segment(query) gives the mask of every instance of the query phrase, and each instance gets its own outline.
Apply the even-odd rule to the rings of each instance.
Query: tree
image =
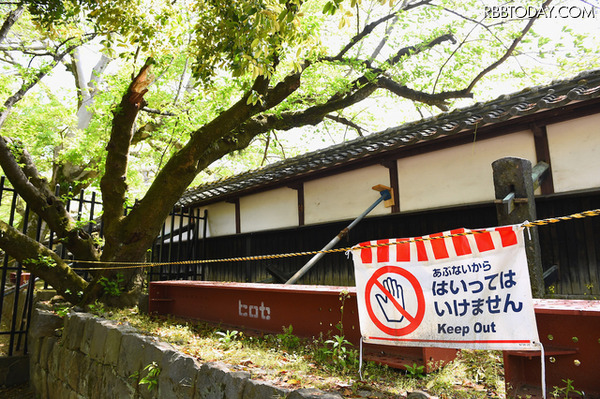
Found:
[[[244,149],[258,137],[276,137],[277,132],[321,124],[326,119],[360,131],[360,126],[348,117],[362,101],[385,94],[447,111],[456,99],[471,98],[477,85],[518,55],[537,18],[512,20],[487,18],[478,2],[456,4],[450,1],[271,0],[147,2],[143,0],[104,3],[87,0],[36,0],[1,7],[10,10],[0,31],[0,42],[10,43],[3,51],[9,55],[12,31],[18,30],[18,21],[25,18],[41,32],[36,43],[44,43],[42,53],[32,53],[30,37],[17,45],[21,59],[4,57],[19,73],[22,84],[0,83],[6,98],[0,112],[0,165],[16,191],[58,236],[83,267],[86,261],[142,261],[174,204],[197,176],[222,157]],[[104,246],[76,223],[50,185],[31,150],[31,141],[10,137],[18,117],[11,119],[28,92],[63,61],[69,59],[78,84],[81,137],[91,136],[104,147],[88,166],[98,174],[103,203]],[[0,248],[50,284],[71,302],[89,303],[99,298],[109,301],[101,282],[122,280],[113,269],[94,273],[92,282],[83,281],[57,254],[0,220]],[[106,57],[116,58],[134,74],[111,74],[111,84],[103,86],[106,93],[115,88],[122,89],[119,102],[110,110],[90,103],[94,89],[86,90],[78,64],[82,45],[100,37]],[[132,170],[130,163],[136,156],[135,145],[151,136],[156,140],[150,147],[157,158],[152,182],[127,216],[123,216]],[[134,303],[140,286],[141,269],[125,270],[119,305]],[[110,124],[109,133],[92,125],[98,118]],[[88,80],[98,82],[107,60],[97,65],[97,74]],[[537,8],[549,6],[549,1],[531,3]],[[31,55],[28,67],[20,66],[27,55]]]

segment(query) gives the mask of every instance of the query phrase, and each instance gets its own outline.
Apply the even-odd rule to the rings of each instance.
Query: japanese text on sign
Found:
[[[488,349],[535,349],[539,340],[534,316],[522,230],[515,225],[477,231],[474,236],[464,229],[411,239],[381,240],[363,244],[394,244],[372,248],[354,249],[354,257],[361,333],[365,342],[395,345]],[[447,237],[457,232],[468,233],[457,237]]]

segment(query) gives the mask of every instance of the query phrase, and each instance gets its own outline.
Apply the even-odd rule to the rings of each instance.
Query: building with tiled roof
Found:
[[[580,110],[588,105],[596,104],[600,94],[600,71],[596,70],[580,74],[572,79],[557,81],[548,85],[529,88],[517,93],[503,95],[494,100],[399,126],[327,148],[302,155],[188,190],[179,201],[180,206],[197,206],[235,197],[277,186],[281,186],[309,178],[316,173],[373,159],[382,159],[411,147],[432,145],[448,138],[470,136],[476,141],[476,132],[480,131],[482,140],[487,131],[501,129],[507,130],[519,125],[534,124],[539,128],[546,125],[547,118],[566,119],[590,111]]]
[[[327,148],[305,154],[215,182],[189,189],[177,204],[184,210],[207,213],[203,258],[213,259],[318,250],[379,197],[372,187],[379,184],[393,188],[395,205],[389,208],[378,206],[351,233],[349,238],[339,245],[350,246],[363,241],[383,238],[416,236],[462,227],[471,228],[488,227],[497,224],[492,162],[503,157],[524,157],[534,165],[542,161],[550,166],[536,196],[538,218],[558,216],[600,207],[600,70],[593,70],[571,78],[501,96],[494,100],[389,129]],[[554,294],[565,297],[600,294],[600,218],[590,218],[580,222],[563,223],[539,229],[544,271],[556,265],[558,276]],[[202,277],[209,280],[261,281],[272,277],[266,269],[276,269],[285,274],[293,273],[305,263],[305,257],[268,261],[220,262],[202,265]],[[353,285],[353,264],[342,254],[327,256],[302,279],[301,283]]]

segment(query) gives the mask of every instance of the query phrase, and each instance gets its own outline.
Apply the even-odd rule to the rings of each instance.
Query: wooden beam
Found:
[[[305,226],[305,205],[304,190],[304,186],[303,182],[299,182],[295,184],[288,185],[288,187],[297,191],[297,197],[298,219],[298,226]]]
[[[391,208],[391,213],[399,213],[400,211],[399,181],[398,168],[396,159],[389,159],[382,162],[381,164],[388,169],[389,175],[389,183],[392,190],[391,192],[393,197],[393,204]]]
[[[534,135],[534,139],[537,162],[544,162],[548,164],[549,168],[540,185],[541,191],[543,195],[554,193],[554,189],[552,171],[552,166],[546,125],[531,124],[531,129]]]
[[[235,226],[236,234],[240,234],[241,232],[241,216],[240,201],[239,197],[238,197],[226,200],[227,203],[231,203],[234,204],[235,208]]]

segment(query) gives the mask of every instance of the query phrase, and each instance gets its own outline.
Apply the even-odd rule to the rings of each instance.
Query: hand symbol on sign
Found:
[[[393,303],[388,295],[388,293],[399,303],[402,308],[405,306],[402,286],[398,282],[398,281],[388,276],[382,283],[384,288],[389,292],[384,294],[386,295],[376,294],[375,296],[384,315],[388,322],[403,322],[404,317]]]

